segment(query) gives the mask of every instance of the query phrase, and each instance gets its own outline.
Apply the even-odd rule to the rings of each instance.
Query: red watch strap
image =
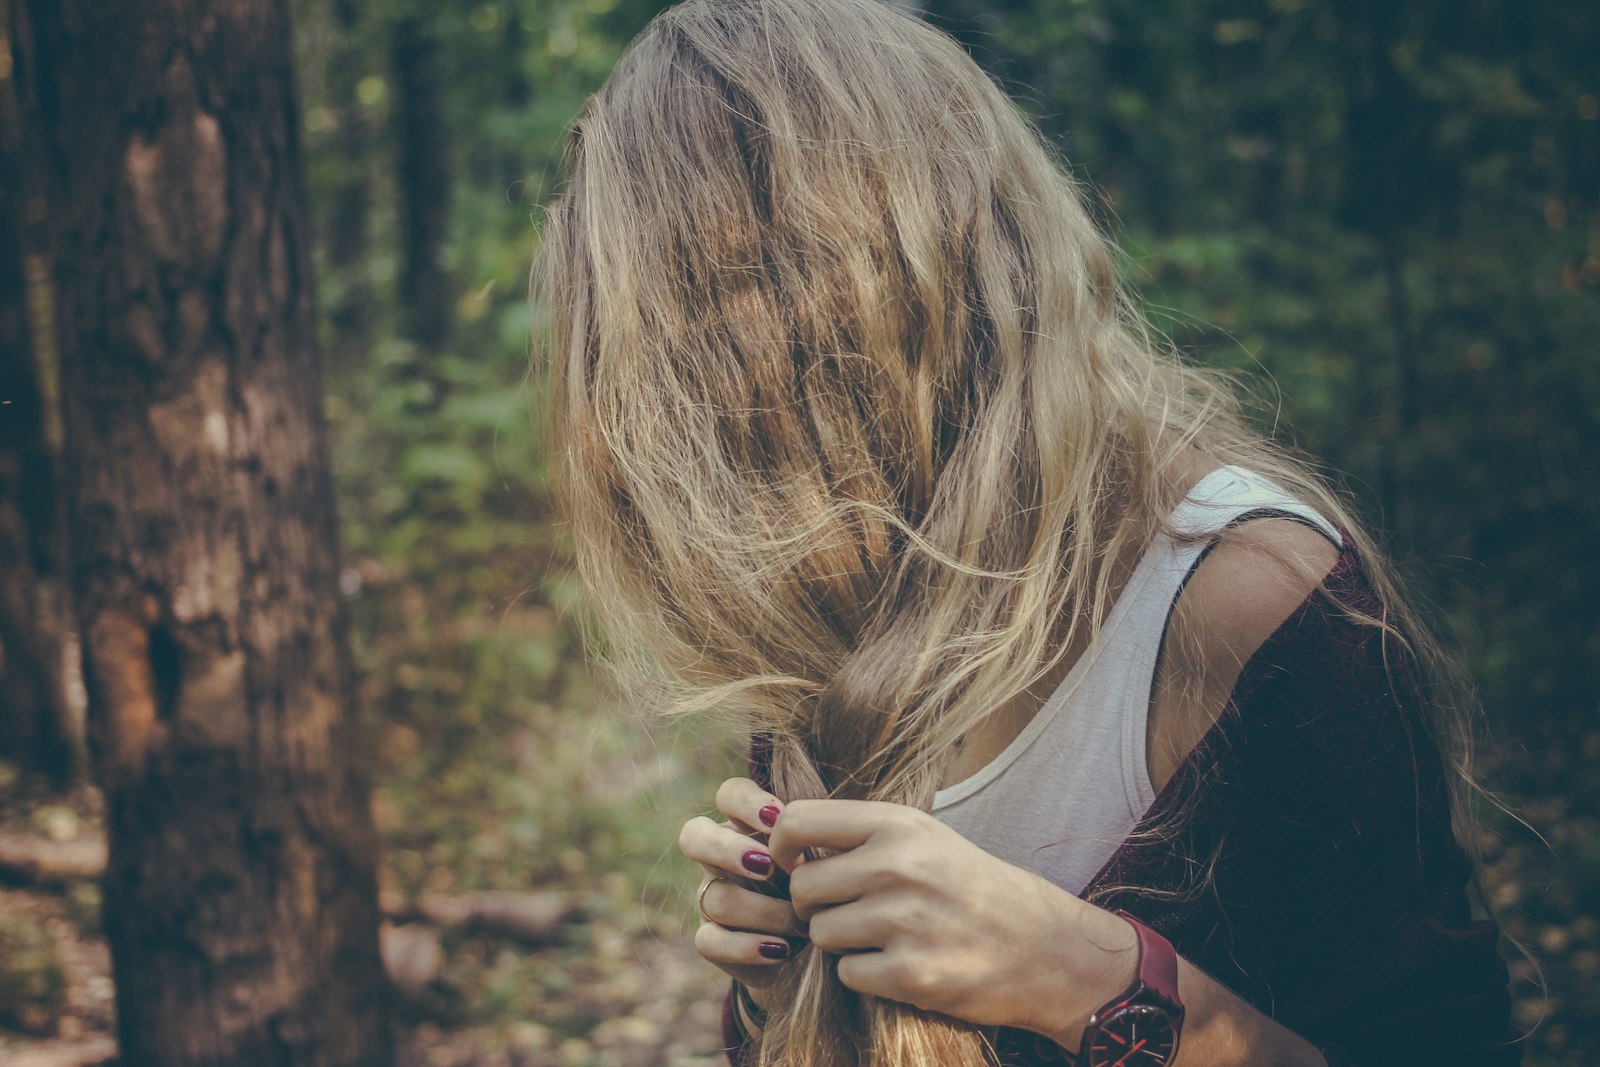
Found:
[[[1177,964],[1177,955],[1169,941],[1125,911],[1119,911],[1114,913],[1129,922],[1135,930],[1139,943],[1138,979],[1155,992],[1176,1006],[1182,1005],[1178,995]]]

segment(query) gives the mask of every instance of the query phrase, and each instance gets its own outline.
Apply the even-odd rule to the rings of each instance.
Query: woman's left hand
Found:
[[[925,812],[904,805],[875,801],[805,800],[789,803],[771,832],[769,847],[776,863],[790,873],[790,897],[815,946],[839,954],[838,976],[847,988],[983,1025],[1020,1027],[1044,1034],[1072,1049],[1089,1015],[1132,982],[1137,960],[1136,937],[1128,923],[1033,874],[990,855]],[[806,859],[804,853],[817,848],[835,851],[824,859]]]

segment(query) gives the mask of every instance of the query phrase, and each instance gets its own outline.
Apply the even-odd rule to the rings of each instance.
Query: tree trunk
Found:
[[[1429,191],[1450,184],[1439,179],[1428,133],[1435,121],[1402,76],[1393,54],[1403,24],[1398,7],[1383,0],[1363,0],[1340,9],[1348,35],[1349,89],[1345,106],[1346,167],[1342,211],[1345,221],[1370,237],[1386,284],[1391,351],[1376,349],[1368,354],[1375,364],[1366,370],[1368,411],[1378,420],[1388,440],[1382,451],[1376,481],[1392,538],[1411,536],[1409,459],[1415,451],[1420,378],[1419,359],[1411,322],[1411,299],[1405,288],[1405,258],[1435,207]]]
[[[340,172],[324,228],[328,266],[345,282],[345,289],[328,316],[338,341],[336,351],[355,346],[365,336],[371,317],[371,294],[366,268],[360,264],[369,254],[370,179],[367,166],[370,137],[365,109],[359,98],[358,87],[364,72],[358,40],[362,31],[363,9],[358,0],[334,0],[331,11],[343,43],[336,50],[326,74],[328,95],[336,117],[336,153]]]
[[[373,1065],[391,1059],[381,1005],[374,836],[362,772],[337,574],[333,509],[321,400],[286,0],[20,0],[19,42],[51,189],[66,429],[66,483],[74,530],[74,582],[89,695],[91,742],[107,805],[106,929],[112,949],[122,1061],[131,1064]]]
[[[529,74],[526,56],[529,36],[520,7],[513,3],[506,11],[506,21],[501,40],[502,46],[501,67],[507,73],[504,85],[504,104],[509,111],[518,114],[524,113],[534,103],[535,85]],[[499,146],[498,172],[501,179],[499,192],[515,203],[530,198],[526,186],[526,145],[516,140],[502,140]]]
[[[30,246],[30,214],[42,214],[35,198],[36,184],[26,170],[21,121],[10,60],[9,5],[0,0],[0,754],[46,777],[57,789],[69,786],[77,770],[78,737],[65,683],[64,611],[59,608],[60,554],[57,550],[62,534],[57,525],[55,454],[47,445],[47,432],[54,422],[54,394],[41,388],[35,365],[36,344],[30,324],[30,286],[28,266],[42,261],[41,250]]]
[[[450,181],[441,48],[431,29],[419,17],[404,17],[396,24],[393,51],[396,92],[395,118],[399,158],[401,252],[400,297],[406,317],[406,333],[427,351],[439,351],[450,338],[453,312],[450,288],[442,260],[449,219]]]

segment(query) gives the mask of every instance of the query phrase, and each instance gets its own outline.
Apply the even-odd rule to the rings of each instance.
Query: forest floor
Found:
[[[583,890],[569,884],[561,889],[585,896],[582,918],[563,922],[535,944],[524,937],[437,928],[427,921],[385,926],[385,955],[394,984],[399,1067],[712,1067],[720,1062],[720,1009],[725,986],[718,973],[698,959],[680,924],[669,916],[646,917],[614,909],[604,886]],[[14,877],[0,885],[0,1062],[10,1067],[77,1067],[117,1063],[111,961],[100,927],[100,892],[92,881],[72,879],[24,886]],[[98,835],[98,806],[89,790],[39,803],[0,789],[0,832],[14,840],[82,841]]]
[[[613,872],[585,885],[582,875],[558,889],[583,899],[541,943],[489,933],[436,928],[426,922],[386,926],[386,952],[401,1018],[397,1031],[400,1067],[716,1067],[723,979],[694,954],[683,917],[635,899]],[[1600,929],[1590,909],[1598,886],[1573,881],[1574,865],[1592,864],[1600,832],[1592,812],[1576,813],[1571,797],[1546,797],[1525,803],[1524,816],[1547,833],[1549,849],[1525,833],[1494,843],[1486,875],[1487,892],[1510,931],[1534,951],[1551,989],[1547,1000],[1540,995],[1530,962],[1513,955],[1518,1026],[1533,1029],[1525,1067],[1571,1067],[1594,1063],[1600,1048]],[[0,1062],[17,1067],[62,1067],[116,1063],[110,955],[99,931],[99,891],[90,880],[26,886],[14,878],[0,889]],[[98,804],[88,789],[67,798],[46,798],[13,788],[0,792],[0,833],[61,842],[93,839],[98,833]]]
[[[1489,811],[1485,823],[1483,886],[1503,930],[1527,951],[1501,943],[1513,974],[1513,1021],[1528,1036],[1524,1067],[1584,1067],[1600,1062],[1600,795],[1593,789],[1595,767],[1600,760],[1600,735],[1591,726],[1577,741],[1548,730],[1542,743],[1524,736],[1521,746],[1510,746],[1490,765],[1491,779],[1516,781],[1518,788],[1504,790],[1525,826],[1499,812]]]

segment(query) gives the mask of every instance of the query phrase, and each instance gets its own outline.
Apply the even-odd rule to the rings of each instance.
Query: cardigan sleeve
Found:
[[[722,1049],[731,1067],[744,1067],[749,1057],[751,1039],[740,1023],[734,1000],[734,991],[731,983],[728,992],[724,998],[721,1017]]]
[[[1510,1025],[1508,978],[1494,923],[1473,917],[1466,895],[1473,868],[1452,832],[1447,767],[1428,724],[1428,693],[1403,642],[1316,592],[1248,661],[1222,719],[1176,775],[1145,820],[1152,826],[1177,816],[1182,830],[1144,845],[1129,842],[1091,885],[1179,889],[1178,899],[1165,901],[1111,890],[1097,904],[1125,907],[1167,935],[1182,955],[1286,1027],[1315,1043],[1335,1045],[1357,1067],[1434,1063],[1463,1067],[1506,1067],[1521,1061],[1521,1047]],[[1358,561],[1347,549],[1326,582],[1338,602],[1370,615],[1382,610]]]

